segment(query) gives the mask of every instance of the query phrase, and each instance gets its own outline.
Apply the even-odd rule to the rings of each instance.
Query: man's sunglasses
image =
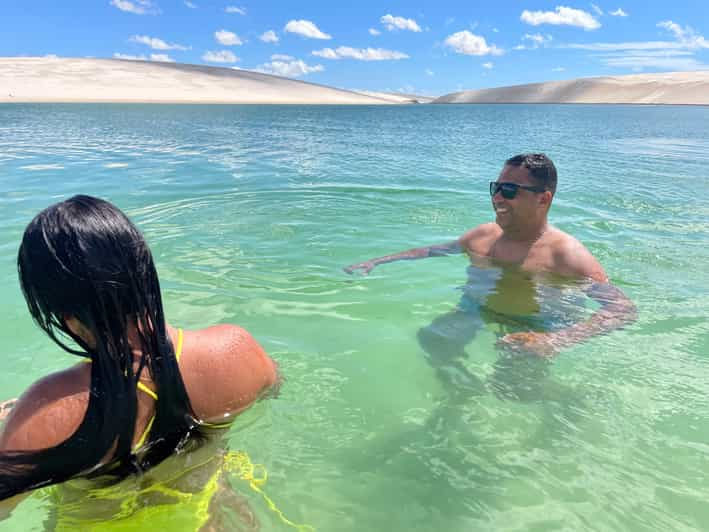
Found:
[[[520,188],[526,190],[539,193],[544,192],[546,188],[542,187],[524,185],[508,182],[494,182],[490,182],[490,193],[491,197],[500,192],[503,198],[508,199],[513,199],[516,197],[517,193]]]

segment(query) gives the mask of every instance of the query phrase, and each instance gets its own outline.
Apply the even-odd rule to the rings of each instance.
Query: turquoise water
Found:
[[[0,367],[0,400],[20,394],[34,380],[75,360],[54,347],[32,324],[19,291],[14,260],[24,226],[42,207],[79,192],[106,197],[127,212],[148,236],[160,274],[170,323],[190,329],[227,321],[247,327],[277,361],[286,380],[279,398],[260,404],[229,432],[229,447],[243,450],[269,470],[266,491],[289,519],[325,530],[695,530],[709,527],[709,444],[709,275],[709,107],[503,105],[375,107],[79,105],[0,105],[0,334],[5,352]],[[476,224],[492,220],[487,182],[496,178],[504,158],[523,151],[544,151],[555,161],[561,177],[550,221],[580,239],[599,258],[612,280],[638,305],[639,321],[627,328],[565,350],[551,364],[503,359],[495,345],[500,326],[471,316],[476,328],[462,364],[476,380],[440,379],[417,340],[418,330],[457,306],[468,265],[463,255],[382,265],[367,276],[347,276],[342,266],[411,247],[449,241]],[[40,529],[50,509],[45,501],[31,497],[0,529]],[[248,486],[235,479],[231,486],[247,502],[264,530],[287,529]]]

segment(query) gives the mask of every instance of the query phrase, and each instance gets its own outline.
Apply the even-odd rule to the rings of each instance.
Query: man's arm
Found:
[[[634,303],[618,288],[612,285],[601,265],[585,247],[573,238],[569,238],[556,254],[556,273],[583,279],[588,279],[589,283],[585,289],[587,295],[602,305],[589,319],[558,331],[546,333],[533,332],[508,334],[500,340],[500,344],[505,348],[515,351],[524,351],[533,353],[539,356],[548,357],[554,356],[559,350],[584,341],[594,336],[607,333],[633,323],[637,318],[637,309]]]
[[[566,347],[583,341],[594,336],[607,333],[625,326],[637,320],[637,309],[634,303],[618,288],[608,282],[603,283],[593,282],[586,290],[587,295],[599,303],[601,307],[587,320],[573,325],[567,328],[554,333],[555,341],[560,347]]]
[[[435,245],[424,247],[414,248],[398,253],[371,259],[366,261],[345,267],[344,271],[350,274],[357,270],[361,270],[365,274],[369,273],[375,266],[386,263],[402,260],[413,260],[430,257],[436,257],[463,252],[459,239],[445,244]]]

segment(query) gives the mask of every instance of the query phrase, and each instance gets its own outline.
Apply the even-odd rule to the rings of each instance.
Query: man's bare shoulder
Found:
[[[501,236],[502,230],[497,223],[486,223],[477,226],[463,234],[458,241],[463,249],[480,255],[485,255],[487,250],[493,241]]]
[[[548,232],[547,244],[551,250],[554,261],[554,272],[566,276],[580,278],[589,278],[601,282],[607,282],[608,278],[602,266],[586,247],[577,239],[571,235],[557,228],[551,228]]]
[[[35,383],[20,397],[6,420],[6,424],[0,436],[0,450],[22,450],[31,451],[56,446],[70,437],[79,428],[87,409],[90,383],[90,364],[78,364],[70,368],[48,375]]]

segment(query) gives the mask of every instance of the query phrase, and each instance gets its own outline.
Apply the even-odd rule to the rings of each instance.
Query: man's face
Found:
[[[505,199],[500,191],[496,192],[492,198],[493,207],[496,213],[496,223],[503,229],[513,229],[517,227],[523,227],[536,220],[540,213],[540,209],[546,210],[546,206],[540,201],[542,194],[520,188],[513,199]],[[512,183],[527,186],[539,186],[531,177],[527,169],[522,166],[515,166],[505,165],[498,178],[496,183]]]

